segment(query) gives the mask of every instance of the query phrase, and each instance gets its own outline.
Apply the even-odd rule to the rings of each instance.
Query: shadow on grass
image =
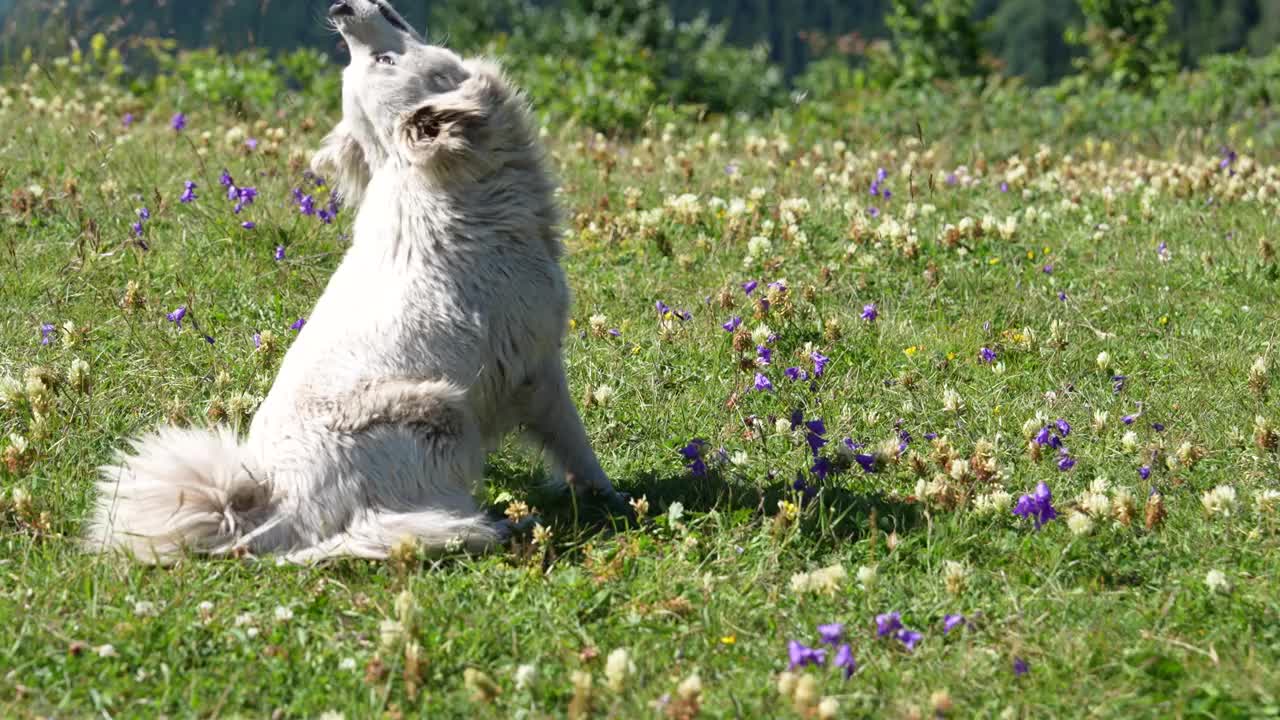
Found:
[[[631,498],[646,498],[649,504],[649,518],[655,518],[666,514],[673,504],[680,503],[686,513],[696,515],[714,511],[730,517],[733,525],[770,520],[779,512],[779,502],[796,499],[798,495],[789,484],[777,481],[765,486],[737,480],[716,473],[694,478],[689,473],[674,474],[644,473],[636,476],[615,478],[619,489]],[[817,512],[805,512],[800,532],[815,539],[855,541],[867,535],[873,518],[879,531],[906,534],[924,523],[924,513],[918,504],[888,497],[883,492],[865,492],[831,483],[806,502],[807,509],[817,504]],[[573,528],[583,539],[597,535],[609,535],[635,525],[635,517],[630,508],[610,507],[598,496],[576,497],[566,490],[550,486],[545,473],[535,469],[518,470],[508,467],[495,478],[505,485],[529,488],[527,502],[537,510],[545,525],[563,529]]]

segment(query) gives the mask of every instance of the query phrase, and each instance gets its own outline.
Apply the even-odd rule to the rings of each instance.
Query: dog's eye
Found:
[[[382,54],[375,57],[376,64],[392,66],[396,65],[394,56],[389,54]]]

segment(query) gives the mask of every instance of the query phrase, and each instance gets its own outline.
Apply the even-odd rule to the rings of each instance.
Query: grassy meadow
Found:
[[[487,501],[496,513],[538,512],[544,527],[489,557],[418,558],[409,547],[393,562],[280,568],[272,559],[190,559],[163,570],[79,552],[75,541],[91,499],[95,470],[132,435],[164,422],[246,424],[347,244],[353,209],[335,207],[305,159],[337,117],[305,97],[248,120],[178,100],[147,106],[118,88],[40,69],[9,78],[0,93],[0,716],[11,717],[683,718],[986,717],[1258,718],[1280,716],[1280,334],[1277,133],[1269,114],[1215,127],[1127,127],[1087,135],[1058,130],[1033,108],[984,118],[981,102],[899,108],[900,115],[809,123],[692,118],[651,122],[637,135],[616,139],[550,120],[544,134],[563,184],[568,272],[576,297],[565,359],[594,445],[613,480],[641,506],[636,522],[549,493],[538,452],[513,444],[490,460]]]

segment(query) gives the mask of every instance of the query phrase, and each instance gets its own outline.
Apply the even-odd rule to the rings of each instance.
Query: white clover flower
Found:
[[[355,671],[358,666],[356,659],[351,657],[345,657],[339,663],[339,669],[346,672]]]
[[[517,668],[514,674],[514,679],[515,687],[519,690],[527,690],[531,688],[536,680],[537,675],[537,671],[535,666],[531,664],[521,664]]]
[[[1002,515],[1010,510],[1012,502],[1012,495],[1003,489],[999,489],[989,493],[976,496],[974,502],[975,511],[982,515],[997,516]]]
[[[833,565],[806,573],[798,573],[792,576],[790,585],[792,592],[799,595],[809,593],[835,595],[847,577],[847,573],[842,565]]]
[[[1101,518],[1106,517],[1110,514],[1111,508],[1111,500],[1106,494],[1095,492],[1086,492],[1081,497],[1079,502],[1083,510],[1090,516],[1094,518]]]
[[[133,609],[135,616],[142,617],[153,617],[158,616],[159,612],[155,604],[149,601],[135,601]]]
[[[1088,514],[1077,511],[1072,511],[1067,520],[1067,524],[1069,528],[1074,535],[1081,536],[1086,535],[1092,532],[1095,526],[1093,519]]]
[[[950,388],[945,388],[943,395],[943,407],[945,411],[952,413],[959,413],[964,407],[964,403],[958,392]]]
[[[963,591],[967,583],[970,573],[970,569],[964,564],[956,561],[946,560],[943,565],[943,572],[945,588],[949,594],[956,595]]]
[[[752,340],[757,346],[766,345],[769,338],[774,334],[771,328],[765,324],[759,324],[752,332]]]
[[[592,392],[592,396],[595,402],[603,406],[607,406],[616,395],[616,391],[609,385],[603,384],[596,387]]]
[[[1137,450],[1139,444],[1139,440],[1137,435],[1134,431],[1130,430],[1123,435],[1121,442],[1124,449],[1131,452]]]
[[[0,407],[9,408],[15,407],[22,403],[25,397],[24,390],[21,382],[10,376],[0,377]]]
[[[1096,358],[1096,364],[1099,370],[1108,371],[1111,367],[1112,359],[1108,351],[1101,351]]]
[[[1270,489],[1266,489],[1258,492],[1255,496],[1255,502],[1259,513],[1266,514],[1274,514],[1280,505],[1280,491]]]
[[[1230,591],[1230,584],[1225,575],[1221,570],[1213,569],[1207,572],[1204,582],[1210,591],[1216,593],[1226,593]]]
[[[677,688],[677,695],[682,699],[688,701],[693,701],[699,698],[703,692],[703,685],[699,675],[695,672],[683,681]]]
[[[772,243],[769,239],[762,236],[753,236],[748,242],[747,248],[749,257],[755,258],[768,253],[772,252]]]
[[[1230,517],[1236,509],[1238,502],[1235,488],[1229,485],[1219,485],[1213,489],[1204,493],[1201,498],[1203,507],[1208,515],[1215,516]]]
[[[611,652],[606,660],[605,674],[607,683],[610,689],[620,694],[625,688],[628,678],[636,673],[636,667],[628,652],[625,648],[618,648]]]
[[[1092,427],[1097,432],[1101,432],[1105,430],[1108,424],[1109,418],[1109,412],[1101,410],[1095,410],[1092,419]]]
[[[860,566],[856,572],[856,578],[859,584],[864,590],[868,590],[875,585],[878,576],[877,567],[873,565],[871,566]]]

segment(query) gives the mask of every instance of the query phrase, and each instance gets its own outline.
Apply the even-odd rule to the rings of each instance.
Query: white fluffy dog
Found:
[[[281,553],[296,563],[338,556],[381,558],[400,540],[411,536],[431,550],[457,543],[477,552],[504,540],[513,528],[482,516],[474,498],[486,455],[504,436],[522,424],[548,449],[570,485],[620,501],[593,452],[566,384],[560,349],[570,297],[560,265],[554,189],[524,101],[495,65],[427,44],[382,0],[349,0],[333,4],[329,14],[350,48],[351,62],[344,74],[344,119],[325,139],[314,163],[358,210],[351,247],[290,350],[243,443],[231,433],[167,428],[134,442],[134,452],[105,469],[86,543],[93,551],[124,549],[143,561],[165,563],[184,553]]]

